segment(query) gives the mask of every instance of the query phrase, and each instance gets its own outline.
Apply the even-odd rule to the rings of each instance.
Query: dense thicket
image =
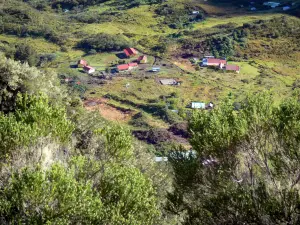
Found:
[[[28,3],[32,6],[40,10],[44,10],[48,8],[46,7],[51,7],[57,9],[67,9],[69,10],[74,8],[85,7],[96,5],[102,3],[110,1],[108,0],[50,0],[52,1],[44,0],[23,0],[23,1]],[[129,0],[121,0],[118,4],[128,7],[135,7],[140,5],[153,4],[161,3],[163,1],[161,0],[133,0],[135,1]]]
[[[131,43],[122,36],[120,35],[112,35],[101,33],[98,34],[90,37],[83,40],[79,43],[78,42],[78,47],[83,49],[88,50],[94,49],[99,52],[108,51],[117,51],[122,50],[125,48],[130,47]]]
[[[22,64],[19,62],[14,61],[10,59],[7,59],[0,54],[0,111],[6,113],[12,111],[14,111],[16,106],[17,94],[20,93],[38,94],[40,92],[47,94],[50,98],[54,98],[58,99],[64,97],[64,92],[58,85],[58,81],[55,73],[50,71],[46,71],[42,72],[35,68],[31,67],[27,64]]]
[[[164,23],[169,25],[168,26],[171,28],[178,29],[191,26],[192,23],[204,19],[205,15],[202,9],[196,7],[191,4],[187,4],[182,7],[178,7],[178,5],[171,3],[166,3],[161,5],[156,9],[156,13],[159,15],[164,16]],[[199,13],[194,15],[191,13],[194,11],[198,11]]]
[[[232,100],[226,100],[217,110],[198,112],[194,114],[189,124],[192,136],[191,143],[198,155],[197,159],[186,157],[180,160],[175,158],[173,163],[176,174],[175,186],[177,191],[169,195],[169,210],[178,214],[185,214],[185,224],[298,224],[300,220],[299,207],[300,203],[299,182],[299,126],[300,105],[297,96],[285,100],[279,106],[275,106],[269,94],[259,94],[248,97],[241,105],[241,110],[235,111]]]

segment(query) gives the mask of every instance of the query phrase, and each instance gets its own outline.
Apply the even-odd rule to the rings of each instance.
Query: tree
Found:
[[[78,47],[81,48],[88,50],[86,51],[90,51],[93,49],[99,52],[104,51],[118,51],[128,47],[130,47],[131,43],[124,38],[123,36],[119,35],[111,35],[103,33],[99,33],[99,34],[91,36],[91,37],[85,39],[78,43]]]
[[[94,224],[126,224],[130,225],[139,224],[152,224],[155,218],[159,215],[155,196],[155,192],[150,181],[137,169],[116,164],[109,164],[105,167],[98,161],[90,160],[85,157],[75,157],[70,160],[67,167],[57,163],[53,164],[50,169],[44,170],[37,166],[32,169],[28,168],[13,172],[13,175],[6,178],[5,183],[1,183],[0,204],[0,220],[9,223],[44,224],[67,224],[71,223]]]
[[[63,88],[59,85],[59,81],[56,74],[50,71],[40,71],[34,67],[30,67],[27,63],[23,64],[10,59],[6,59],[5,57],[0,54],[0,111],[6,113],[11,112],[15,110],[17,97],[18,93],[23,93],[38,94],[42,92],[48,96],[50,100],[55,99],[54,102],[58,102],[65,96],[65,92]]]
[[[38,167],[33,169],[25,168],[21,172],[16,172],[11,176],[0,195],[1,196],[0,205],[0,218],[7,223],[45,224],[50,223],[62,224],[73,223],[95,223],[102,220],[104,216],[103,206],[98,193],[92,190],[92,183],[75,179],[75,171],[65,168],[61,165],[55,163],[50,170],[44,171]]]
[[[14,55],[15,60],[21,61],[22,63],[26,62],[31,66],[35,66],[37,63],[37,53],[33,50],[31,46],[24,44],[20,45],[17,45],[16,48],[15,57]]]
[[[300,109],[298,98],[294,97],[283,101],[279,106],[275,106],[271,97],[268,93],[249,95],[242,104],[239,111],[235,111],[232,99],[227,99],[220,107],[211,111],[196,112],[192,117],[189,123],[192,137],[191,142],[192,146],[197,152],[197,159],[186,159],[179,162],[174,159],[173,164],[176,174],[176,191],[170,195],[168,209],[174,213],[181,213],[186,212],[185,224],[276,224],[281,223],[296,224],[300,222],[299,211],[300,198],[299,189],[299,166],[300,158],[296,152],[299,152],[299,121]],[[178,170],[184,166],[184,171]]]
[[[1,144],[0,142],[1,156],[3,157],[11,153],[9,152],[19,147],[27,147],[36,143],[39,137],[45,137],[49,136],[62,142],[66,142],[70,137],[74,128],[73,124],[68,120],[66,118],[66,113],[64,108],[56,106],[56,107],[51,106],[47,97],[43,95],[37,96],[30,96],[26,94],[23,96],[19,93],[17,100],[17,104],[15,113],[6,115],[0,114],[0,136]]]
[[[95,132],[104,136],[105,140],[105,149],[109,156],[114,158],[116,160],[121,161],[130,159],[133,155],[132,141],[132,137],[129,130],[119,125],[113,125],[109,126],[109,125],[101,129],[96,130]]]
[[[148,224],[152,224],[155,219],[160,215],[156,203],[155,192],[149,180],[144,177],[139,170],[130,167],[126,168],[115,164],[108,167],[101,181],[101,194],[104,205],[106,209],[107,222],[114,224],[141,224],[139,223]]]
[[[218,58],[219,57],[229,57],[233,55],[234,51],[234,47],[233,43],[232,38],[225,36],[218,36],[211,38],[209,41],[208,39],[208,44],[214,56]]]

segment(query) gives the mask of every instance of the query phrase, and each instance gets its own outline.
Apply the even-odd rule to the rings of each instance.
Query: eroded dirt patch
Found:
[[[117,108],[110,105],[109,104],[107,99],[103,98],[91,98],[84,101],[84,105],[87,110],[93,111],[98,110],[102,117],[103,117],[108,120],[122,122],[126,122],[131,119],[131,117],[136,113],[132,110],[128,109]]]

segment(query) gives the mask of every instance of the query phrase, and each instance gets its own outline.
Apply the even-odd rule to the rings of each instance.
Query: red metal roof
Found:
[[[124,53],[125,53],[127,57],[134,55],[138,54],[137,53],[137,51],[133,48],[126,48],[125,50],[124,48]]]
[[[122,64],[117,66],[118,70],[128,70],[129,69],[129,65],[127,64]]]
[[[207,60],[208,65],[209,64],[222,64],[220,63],[225,64],[226,64],[226,60],[221,59],[209,58]]]
[[[226,70],[233,71],[239,71],[240,69],[240,67],[236,65],[226,65]]]
[[[86,66],[88,65],[87,61],[86,61],[82,59],[78,61],[78,65],[79,64]]]
[[[136,63],[129,63],[128,66],[131,67],[137,67],[139,65]]]

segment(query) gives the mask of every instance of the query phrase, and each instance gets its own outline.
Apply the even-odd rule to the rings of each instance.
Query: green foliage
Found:
[[[206,155],[215,154],[217,155],[226,153],[224,152],[224,148],[228,148],[232,144],[237,142],[240,138],[244,136],[247,130],[246,121],[240,118],[238,112],[233,111],[233,103],[229,98],[218,108],[210,112],[204,111],[194,112],[192,117],[189,122],[189,126],[191,130],[192,138],[190,141],[192,145],[194,145],[196,150],[202,155],[202,154]]]
[[[300,108],[297,96],[283,101],[279,106],[275,106],[269,93],[261,93],[247,97],[237,112],[234,108],[232,102],[229,98],[215,110],[198,112],[193,115],[189,125],[192,132],[191,144],[198,154],[196,162],[192,159],[188,159],[178,162],[172,162],[175,170],[176,191],[170,195],[168,209],[176,213],[181,213],[185,209],[187,213],[185,224],[227,224],[231,223],[262,224],[272,224],[285,223],[296,224],[300,221],[299,212],[299,180],[298,167],[300,159],[297,153],[299,149],[299,120]],[[179,169],[185,167],[189,176]]]
[[[196,8],[192,5],[187,4],[182,7],[176,4],[172,3],[166,3],[161,5],[156,9],[156,13],[159,15],[164,16],[164,23],[166,24],[171,28],[176,29],[180,29],[188,27],[190,27],[191,23],[202,20],[204,17],[204,13],[201,9],[197,8]],[[200,11],[198,15],[191,15],[191,12],[194,10]]]
[[[48,98],[44,95],[36,96],[28,96],[27,94],[23,96],[19,95],[18,97],[16,110],[14,114],[13,113],[6,115],[0,113],[0,137],[1,141],[0,146],[3,155],[19,147],[25,147],[36,143],[39,137],[45,137],[49,136],[62,142],[66,142],[70,137],[74,128],[72,123],[66,119],[66,113],[64,108],[50,106]]]
[[[208,42],[211,49],[210,49],[213,54],[216,58],[223,57],[228,57],[233,55],[234,51],[234,47],[232,41],[233,40],[229,37],[223,36],[218,36],[211,38]]]
[[[39,167],[34,167],[33,169],[25,168],[20,171],[14,172],[6,181],[0,194],[0,220],[9,223],[46,224],[71,224],[75,223],[90,224],[107,224],[111,223],[116,224],[152,224],[158,215],[159,216],[155,194],[152,184],[139,170],[134,168],[121,166],[117,164],[108,164],[104,167],[99,161],[90,160],[85,157],[76,157],[71,159],[67,168],[59,164],[53,164],[50,169],[44,170]]]
[[[48,71],[42,72],[26,64],[22,64],[6,58],[0,55],[0,87],[1,85],[0,94],[0,111],[7,113],[15,110],[16,104],[17,94],[27,92],[31,94],[37,94],[42,92],[48,95],[52,99],[56,99],[57,102],[63,95],[64,92],[61,87],[58,86],[58,80],[56,74],[52,72]]]
[[[23,44],[21,45],[17,45],[16,48],[16,53],[15,51],[14,59],[22,62],[22,63],[26,62],[31,66],[35,66],[37,62],[37,54],[29,45]]]
[[[58,164],[52,166],[50,170],[44,171],[39,168],[31,169],[26,168],[19,172],[15,172],[10,179],[1,193],[0,208],[0,217],[9,223],[44,224],[54,224],[81,223],[94,223],[103,219],[103,207],[98,193],[93,190],[92,183],[81,180],[76,180],[75,175],[73,170],[68,170]]]
[[[104,129],[97,130],[94,132],[104,135],[105,139],[105,148],[108,153],[116,159],[122,161],[122,160],[126,160],[132,157],[133,156],[132,141],[132,136],[129,130],[119,125],[113,125],[109,126],[109,125],[102,128]]]
[[[81,41],[78,45],[79,48],[84,48],[82,49],[89,50],[94,49],[99,52],[106,51],[117,51],[122,50],[125,48],[130,47],[131,43],[125,39],[124,38],[123,36],[119,35],[112,35],[101,33],[96,35],[95,35],[85,39]]]
[[[136,127],[140,129],[143,128],[150,128],[149,124],[147,122],[147,117],[145,113],[141,112],[138,113],[132,117],[132,119],[129,124]]]
[[[146,224],[153,224],[153,221],[160,215],[156,207],[156,200],[154,196],[155,192],[149,180],[144,177],[139,170],[132,168],[121,167],[117,165],[110,165],[107,169],[101,183],[101,194],[103,203],[105,207],[105,213],[108,218],[107,222],[114,224]]]

